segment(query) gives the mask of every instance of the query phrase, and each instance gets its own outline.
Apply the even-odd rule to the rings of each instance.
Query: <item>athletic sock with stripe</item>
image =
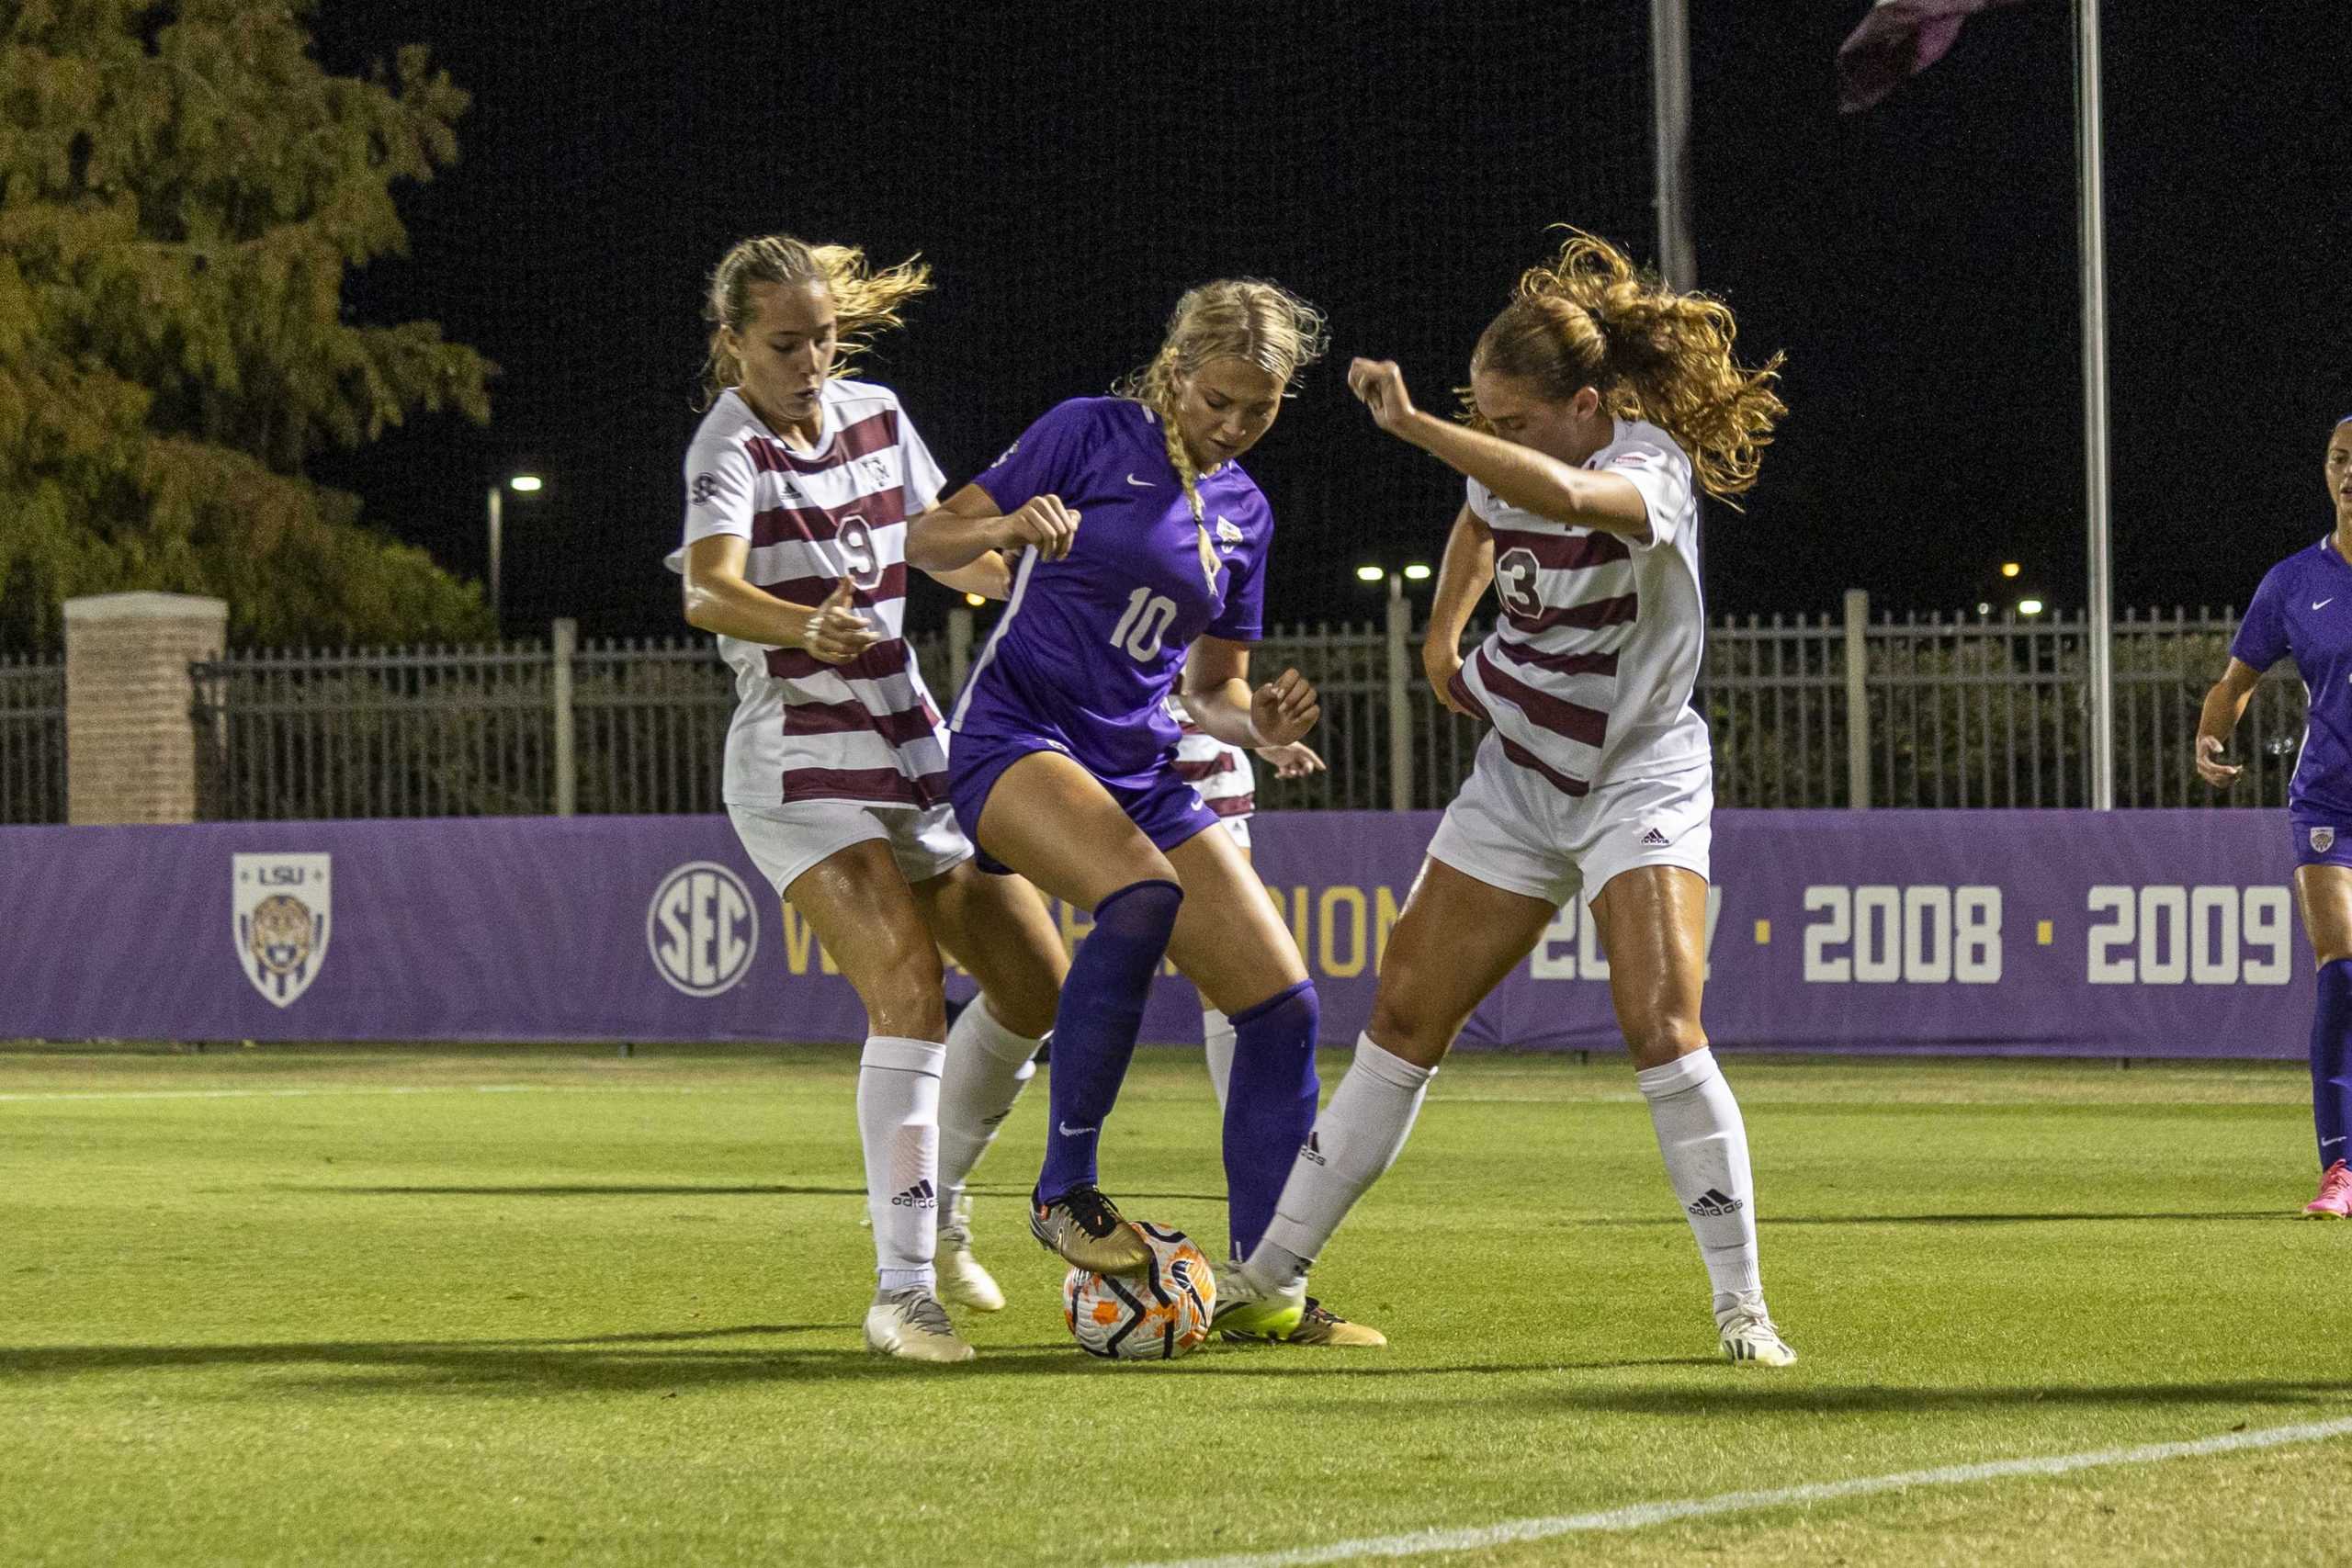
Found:
[[[935,1222],[940,1198],[937,1187],[939,1091],[946,1048],[939,1043],[897,1037],[869,1036],[861,1057],[856,1105],[865,1167],[867,1200],[876,1248],[879,1290],[934,1289]]]
[[[1698,1243],[1714,1292],[1720,1296],[1760,1289],[1749,1154],[1740,1109],[1710,1049],[1703,1047],[1671,1062],[1640,1071],[1635,1079],[1648,1103],[1668,1176]]]

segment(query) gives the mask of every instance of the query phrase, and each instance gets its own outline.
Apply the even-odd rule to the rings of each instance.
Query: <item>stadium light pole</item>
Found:
[[[2087,643],[2090,691],[2090,775],[2092,808],[2104,811],[2114,808],[2114,752],[2109,418],[2098,0],[2075,0],[2082,341],[2084,379],[2087,569]]]
[[[1690,37],[1688,0],[1651,0],[1655,192],[1657,226],[1657,265],[1661,278],[1675,290],[1689,290],[1696,286],[1696,267],[1690,188]]]
[[[503,493],[510,488],[518,493],[537,493],[544,488],[544,480],[536,473],[524,472],[511,475],[502,482],[492,482],[486,491],[486,513],[488,553],[487,588],[494,625],[503,626],[503,606],[501,590],[501,563],[503,542]]]

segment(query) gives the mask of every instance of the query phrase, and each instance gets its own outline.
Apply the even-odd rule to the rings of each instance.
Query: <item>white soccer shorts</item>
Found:
[[[922,808],[811,800],[774,807],[727,806],[728,813],[746,851],[780,896],[803,874],[843,849],[870,840],[887,841],[899,868],[911,886],[940,876],[973,856],[973,847],[956,823],[952,807],[944,802]]]
[[[1448,809],[1428,849],[1428,856],[1490,885],[1561,906],[1588,891],[1596,894],[1622,872],[1650,865],[1679,865],[1709,878],[1713,798],[1711,763],[1705,761],[1664,776],[1598,783],[1583,796],[1566,795],[1540,775],[1510,762],[1491,731],[1481,747],[1473,774]]]

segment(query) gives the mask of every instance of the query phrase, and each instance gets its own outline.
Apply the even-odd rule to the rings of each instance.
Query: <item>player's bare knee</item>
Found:
[[[1668,1017],[1627,1031],[1626,1037],[1630,1054],[1637,1070],[1665,1065],[1707,1046],[1708,1039],[1695,1018]]]
[[[926,943],[919,949],[893,943],[889,952],[875,954],[876,961],[851,978],[867,1011],[869,1032],[908,1039],[936,1040],[944,1039],[945,1021],[943,972],[936,951]]]
[[[1375,999],[1367,1032],[1382,1048],[1419,1066],[1434,1066],[1442,1059],[1461,1022],[1435,1018],[1424,1010],[1390,999],[1385,989]]]

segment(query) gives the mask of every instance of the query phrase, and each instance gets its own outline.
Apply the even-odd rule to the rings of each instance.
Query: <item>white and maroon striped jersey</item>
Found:
[[[835,378],[821,389],[822,435],[813,451],[796,452],[775,436],[732,388],[722,393],[702,422],[685,457],[684,545],[721,533],[747,539],[746,581],[780,599],[805,606],[820,604],[844,576],[854,584],[854,602],[886,635],[851,664],[826,665],[806,652],[718,637],[719,655],[736,671],[739,702],[728,737],[723,792],[728,805],[756,806],[829,800],[922,807],[947,798],[945,753],[937,712],[902,636],[907,522],[934,502],[945,479],[893,393],[881,386]],[[683,572],[684,545],[667,562]]]
[[[1218,818],[1248,818],[1254,812],[1254,771],[1249,751],[1223,743],[1199,727],[1185,707],[1181,696],[1171,693],[1165,700],[1165,708],[1180,728],[1175,765],[1177,775],[1193,784]]]
[[[1617,420],[1612,439],[1583,466],[1623,476],[1640,491],[1648,508],[1651,539],[1645,545],[1612,533],[1561,524],[1512,506],[1473,479],[1468,482],[1468,506],[1492,531],[1500,615],[1496,630],[1472,655],[1453,682],[1453,695],[1488,716],[1510,762],[1540,775],[1566,795],[1581,796],[1596,783],[1657,776],[1708,761],[1708,728],[1690,701],[1701,663],[1704,634],[1691,464],[1669,434],[1649,423]]]

